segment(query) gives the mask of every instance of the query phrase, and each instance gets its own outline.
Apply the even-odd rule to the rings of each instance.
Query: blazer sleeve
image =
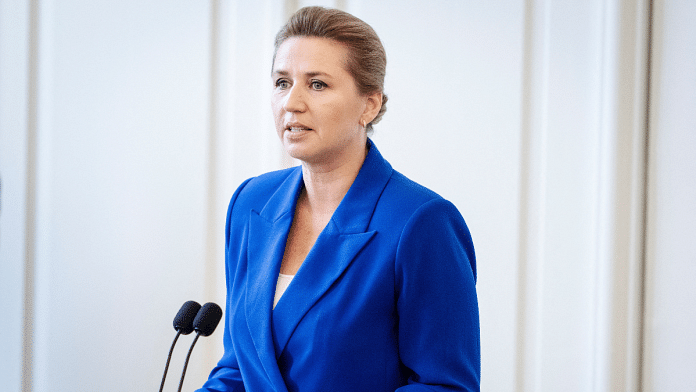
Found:
[[[402,392],[431,391],[480,391],[480,334],[477,296],[475,287],[476,279],[475,255],[469,230],[455,206],[442,198],[436,198],[424,204],[411,216],[402,233],[397,250],[395,268],[398,321],[398,339],[400,358],[403,364],[412,371],[407,384],[397,390]]]
[[[230,307],[230,296],[234,275],[233,273],[235,261],[230,259],[231,252],[229,248],[231,243],[230,236],[239,233],[231,233],[232,219],[234,219],[233,208],[242,190],[250,179],[239,186],[233,195],[228,208],[226,223],[226,239],[225,244],[227,300],[226,301],[225,324],[223,340],[224,350],[223,356],[216,366],[211,372],[207,381],[197,392],[244,392],[245,390],[232,342],[232,327],[230,324],[233,319]]]

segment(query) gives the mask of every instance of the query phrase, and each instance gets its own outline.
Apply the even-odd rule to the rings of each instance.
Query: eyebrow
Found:
[[[322,76],[331,77],[331,75],[324,72],[318,71],[310,71],[312,72],[307,72],[303,74],[304,76],[309,78],[317,76]],[[290,73],[284,70],[277,70],[272,72],[272,75],[288,76],[289,74]]]

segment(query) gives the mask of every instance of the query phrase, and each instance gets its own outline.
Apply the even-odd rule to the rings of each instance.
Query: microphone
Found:
[[[216,303],[206,303],[197,313],[193,322],[193,329],[203,336],[207,337],[213,333],[222,317],[222,310]]]
[[[193,328],[197,333],[190,348],[186,358],[178,390],[178,392],[181,392],[186,371],[190,356],[197,341],[200,336],[208,336],[212,334],[216,328],[222,316],[222,310],[216,303],[206,303],[199,310],[193,322]]]
[[[201,305],[195,301],[188,301],[183,304],[181,308],[175,317],[173,321],[173,328],[182,334],[187,335],[194,331],[194,321],[198,313],[201,308]]]
[[[196,316],[201,308],[200,304],[194,301],[187,301],[182,306],[173,321],[173,325],[177,333],[171,346],[165,367],[164,372],[159,391],[162,392],[166,377],[171,358],[176,342],[181,334],[188,335],[194,330],[194,321]]]

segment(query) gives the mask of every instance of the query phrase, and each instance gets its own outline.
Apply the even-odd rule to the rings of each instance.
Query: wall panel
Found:
[[[210,13],[208,3],[74,2],[45,2],[41,2],[39,17],[39,45],[37,162],[36,321],[34,348],[34,390],[112,390],[156,388],[174,331],[170,322],[181,303],[192,298],[204,302],[202,262],[206,231],[205,208],[208,128]]]
[[[654,1],[654,5],[650,109],[650,154],[647,271],[644,373],[644,391],[672,391],[692,389],[696,382],[693,370],[696,366],[696,339],[692,331],[696,328],[696,309],[693,304],[696,293],[693,283],[696,278],[696,249],[693,238],[696,231],[696,210],[693,205],[696,198],[696,159],[693,153],[696,149],[696,116],[693,109],[696,105],[696,28],[693,23],[696,13],[696,3],[688,1]]]

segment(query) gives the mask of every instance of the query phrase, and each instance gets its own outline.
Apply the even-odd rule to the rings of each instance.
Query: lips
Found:
[[[290,123],[286,125],[285,130],[290,132],[293,133],[298,133],[304,131],[311,131],[312,129],[300,123]]]

